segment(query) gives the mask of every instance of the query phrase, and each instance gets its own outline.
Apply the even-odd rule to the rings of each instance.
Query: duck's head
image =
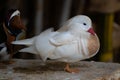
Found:
[[[8,10],[8,13],[6,14],[5,23],[6,28],[8,29],[10,33],[16,36],[23,30],[26,30],[26,28],[23,24],[20,17],[20,11],[16,9],[12,9]]]

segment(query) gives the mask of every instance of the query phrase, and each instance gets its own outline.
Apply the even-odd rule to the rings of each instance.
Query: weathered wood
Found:
[[[76,63],[72,63],[71,66],[71,67],[75,67],[81,70],[80,71],[79,73],[69,73],[65,72],[63,68],[64,68],[65,64],[65,63],[51,61],[47,61],[47,63],[45,64],[40,61],[42,60],[30,60],[14,59],[15,63],[11,64],[7,64],[6,62],[3,63],[2,61],[0,64],[0,80],[120,80],[120,64],[116,63],[109,63],[97,62],[93,62],[81,61]]]

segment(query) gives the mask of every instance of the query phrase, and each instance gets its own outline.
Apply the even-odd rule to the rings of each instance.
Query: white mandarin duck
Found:
[[[59,30],[55,31],[51,28],[43,32],[39,35],[29,39],[21,40],[12,42],[12,44],[22,45],[26,45],[29,47],[20,50],[20,52],[27,52],[35,54],[40,55],[41,59],[46,62],[47,58],[53,59],[59,61],[66,62],[67,64],[65,68],[66,71],[71,72],[78,72],[78,69],[72,69],[69,67],[69,63],[72,62],[77,62],[77,61],[89,58],[93,56],[98,52],[100,45],[99,40],[97,36],[93,30],[92,27],[91,19],[88,17],[84,15],[80,15],[76,16],[67,21]]]

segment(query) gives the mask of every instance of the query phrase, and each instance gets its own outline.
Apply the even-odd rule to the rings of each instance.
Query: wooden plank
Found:
[[[52,61],[47,61],[46,64],[42,63],[42,61],[40,60],[28,60],[18,59],[14,59],[15,63],[11,64],[8,64],[4,62],[2,63],[1,61],[0,66],[0,80],[120,80],[120,64],[114,63],[110,63],[96,62],[90,61],[92,62],[82,61],[74,63],[71,63],[71,67],[77,68],[81,70],[80,71],[79,73],[69,73],[65,72],[63,68],[64,68],[65,64],[65,63],[58,62]]]

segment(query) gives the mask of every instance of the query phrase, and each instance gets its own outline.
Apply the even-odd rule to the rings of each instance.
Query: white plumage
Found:
[[[59,30],[55,31],[51,28],[43,32],[39,35],[29,39],[21,40],[12,42],[12,44],[23,45],[27,45],[28,47],[21,50],[19,51],[22,52],[27,52],[35,54],[40,56],[44,62],[48,58],[60,61],[69,63],[70,62],[74,62],[85,59],[89,58],[95,55],[98,51],[100,46],[99,41],[97,36],[92,29],[92,24],[90,18],[84,15],[79,15],[72,18],[67,21],[66,22]]]
[[[9,56],[10,56],[7,52],[7,48],[5,47],[3,47],[0,52],[0,61],[5,61],[9,60]]]

